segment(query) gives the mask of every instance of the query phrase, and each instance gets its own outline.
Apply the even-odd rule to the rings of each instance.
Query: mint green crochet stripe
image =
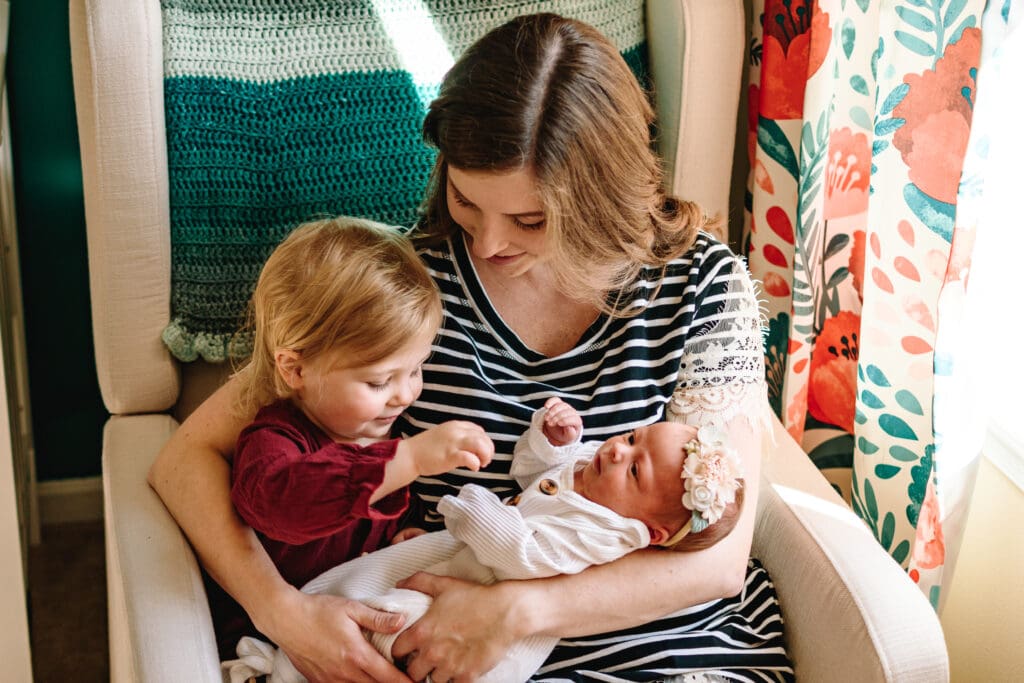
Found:
[[[597,27],[623,51],[637,48],[645,39],[643,0],[573,0],[467,3],[456,0],[352,2],[329,1],[273,4],[254,2],[164,1],[165,76],[202,76],[262,82],[331,73],[412,69],[422,62],[440,59],[447,61],[431,80],[438,82],[446,67],[483,33],[517,15],[545,11],[577,17]]]

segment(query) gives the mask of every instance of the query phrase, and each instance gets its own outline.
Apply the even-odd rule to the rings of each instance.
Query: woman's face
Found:
[[[447,202],[452,219],[464,230],[472,253],[477,259],[496,269],[504,276],[513,277],[521,275],[546,258],[546,221],[544,210],[536,191],[536,183],[532,171],[525,169],[504,173],[462,170],[448,165]]]

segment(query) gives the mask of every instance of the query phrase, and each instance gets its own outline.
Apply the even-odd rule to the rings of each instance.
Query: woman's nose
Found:
[[[508,245],[507,234],[503,227],[490,220],[482,219],[473,234],[473,250],[476,256],[483,259],[490,258],[501,253]]]

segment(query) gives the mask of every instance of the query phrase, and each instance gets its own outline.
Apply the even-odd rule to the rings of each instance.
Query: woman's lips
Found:
[[[488,262],[494,265],[506,265],[518,259],[522,254],[515,254],[517,255],[505,256],[497,255],[487,258]]]

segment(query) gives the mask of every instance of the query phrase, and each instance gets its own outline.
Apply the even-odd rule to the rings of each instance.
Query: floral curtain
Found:
[[[977,224],[970,207],[982,195],[987,137],[972,130],[982,65],[982,35],[986,36],[985,62],[1022,9],[1015,0],[754,0],[750,58],[748,152],[751,166],[743,235],[752,274],[761,281],[768,308],[767,367],[771,404],[785,426],[937,608],[954,559],[980,446],[979,431],[961,417],[969,412],[960,391],[966,365],[959,365],[964,296]]]

